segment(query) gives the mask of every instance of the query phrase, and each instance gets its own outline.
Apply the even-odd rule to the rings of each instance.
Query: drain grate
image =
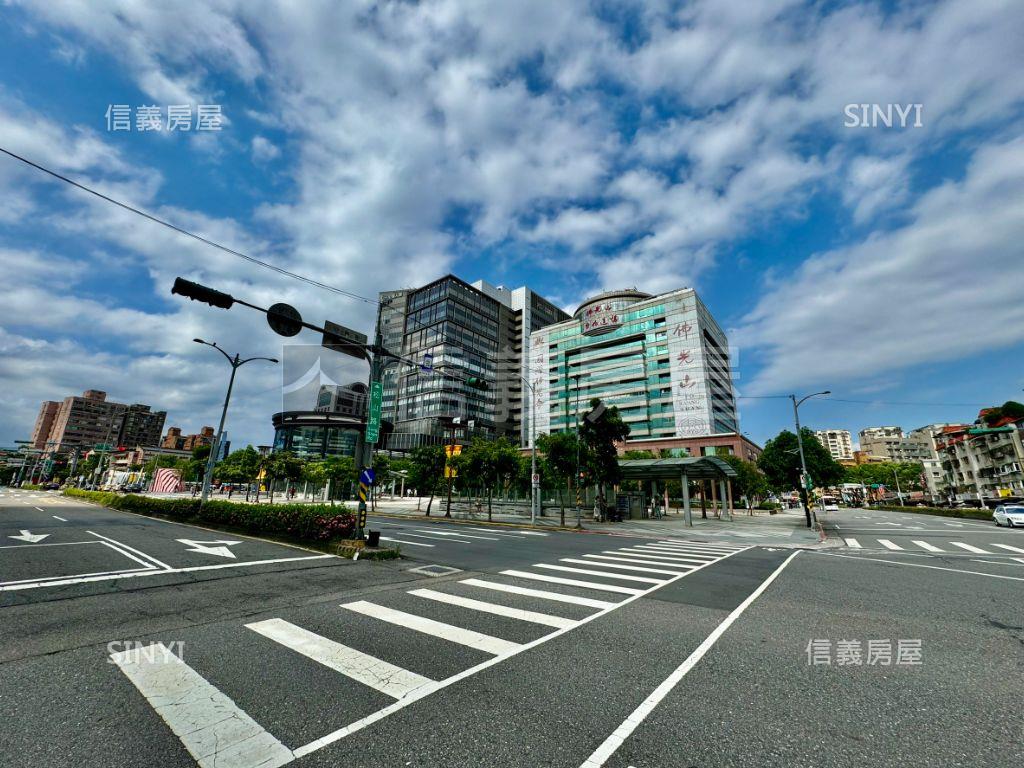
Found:
[[[407,570],[410,572],[435,577],[439,577],[461,572],[461,569],[439,565],[427,565],[409,569]]]

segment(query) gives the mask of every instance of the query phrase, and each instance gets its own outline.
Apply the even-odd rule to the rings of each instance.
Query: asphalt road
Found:
[[[0,592],[0,751],[5,766],[338,766],[636,766],[1017,766],[1024,760],[1024,721],[1019,710],[1024,677],[1024,577],[1001,556],[990,565],[940,553],[868,548],[868,528],[889,528],[907,515],[860,520],[856,511],[839,513],[839,533],[858,529],[862,546],[811,551],[739,544],[551,532],[539,537],[522,530],[412,521],[373,521],[413,556],[402,561],[353,562],[250,539],[135,517],[35,494],[0,494],[0,537],[21,549],[0,549],[4,583],[32,579],[33,588]],[[61,584],[91,568],[140,568],[124,551],[155,567],[108,579]],[[978,542],[1024,541],[1024,536],[986,528],[970,539],[964,529],[938,541]],[[193,551],[182,539],[228,548],[235,557]],[[923,529],[905,531],[906,541],[933,541]],[[90,530],[113,546],[91,544]],[[233,567],[196,570],[215,561]]]

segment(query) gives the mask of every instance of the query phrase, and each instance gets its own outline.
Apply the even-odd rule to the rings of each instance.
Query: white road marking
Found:
[[[20,529],[20,535],[9,535],[8,538],[28,542],[34,544],[42,541],[51,534],[32,534],[30,530]]]
[[[702,642],[630,715],[582,764],[580,768],[601,768],[614,753],[658,705],[678,684],[715,644],[725,632],[770,585],[799,553],[798,551],[792,554],[770,575],[705,638]]]
[[[913,543],[928,551],[935,552],[943,552],[944,550],[929,543],[925,541],[921,540],[913,540]]]
[[[244,625],[248,628],[298,653],[348,677],[396,699],[400,699],[415,690],[435,681],[319,635],[281,619],[276,618]]]
[[[407,545],[432,548],[437,545],[432,544],[428,544],[420,542],[411,542],[389,537],[381,536],[380,539],[382,541],[388,541]]]
[[[487,532],[497,536],[502,536],[516,538],[521,538],[522,534],[519,532],[513,532],[497,531],[486,528],[467,527],[469,530],[473,530]]]
[[[690,542],[671,540],[663,540],[657,543],[680,547],[698,548],[703,550],[724,553],[732,552],[741,547],[738,545],[730,545],[719,543],[712,543]]]
[[[572,631],[575,627],[559,630],[518,647],[516,651],[490,659],[467,669],[433,685],[422,688],[403,699],[294,750],[295,757],[302,757],[338,741],[371,725],[438,691],[446,688],[504,661],[513,656],[536,647]],[[618,603],[609,604],[606,608],[582,619],[576,626],[587,624],[662,587],[662,585],[656,585]],[[686,573],[673,578],[670,584],[690,574]],[[483,585],[506,588],[506,586],[482,582]],[[709,563],[694,569],[694,572],[710,565]],[[459,583],[469,583],[477,580],[465,580]],[[516,588],[505,591],[516,592]],[[737,554],[747,550],[740,550]]]
[[[92,531],[86,531],[87,533],[105,541],[112,543],[125,550],[131,551],[155,564],[159,567],[168,570],[172,567],[128,545],[102,535],[96,533]]]
[[[989,545],[1010,551],[1020,553],[1024,553],[1024,549],[1004,544],[992,543]]]
[[[240,541],[234,540],[199,541],[187,539],[178,539],[177,542],[187,545],[186,551],[212,555],[233,559],[237,557],[229,547],[243,543]],[[213,545],[223,545],[221,546],[211,546]]]
[[[659,569],[634,565],[625,565],[620,563],[604,562],[605,561],[596,562],[592,559],[560,558],[560,562],[572,563],[592,566],[599,565],[603,567],[642,573],[654,573],[668,575],[672,576],[677,575],[680,571]]]
[[[684,555],[695,555],[709,557],[716,557],[726,553],[694,547],[678,547],[666,545],[645,543],[647,544],[636,545],[636,548],[655,551],[653,550]]]
[[[494,537],[487,537],[455,532],[441,531],[436,531],[428,529],[415,529],[425,533],[429,533],[433,535],[449,537],[460,537],[468,539],[488,540],[493,541],[498,541],[501,539]]]
[[[123,651],[110,656],[176,735],[202,768],[276,768],[292,761],[294,754],[251,718],[230,699],[183,662],[160,642],[143,649]]]
[[[40,581],[27,584],[10,586],[0,586],[0,591],[8,591],[74,584],[128,578],[196,572],[229,568],[245,567],[281,563],[332,558],[336,560],[336,555],[325,554],[310,556],[273,559],[178,568],[172,568],[164,570],[153,569],[138,573],[126,572],[110,575],[82,577],[72,577],[51,581],[44,582]]]
[[[40,507],[36,506],[34,508],[39,511],[44,512],[45,510]]]
[[[67,520],[66,519],[56,515],[52,515],[53,518],[63,522],[67,522]]]
[[[862,548],[862,546],[856,538],[845,538],[844,541],[848,547],[857,548]]]
[[[467,585],[526,596],[539,598],[553,601],[590,607],[604,610],[618,605],[618,603],[541,590],[527,588],[495,582],[491,582],[473,578],[458,582]]]
[[[453,539],[447,538],[413,533],[406,531],[399,531],[399,535],[409,538],[420,538],[435,541],[443,541],[447,543],[451,543],[470,544],[471,542],[459,539]]]
[[[679,572],[691,570],[697,566],[697,563],[677,563],[647,559],[625,553],[607,554],[586,554],[582,557],[599,559],[603,561],[607,560],[628,563],[633,563],[641,565],[653,565],[665,568],[674,569],[675,572]]]
[[[861,556],[843,555],[835,553],[821,551],[815,554],[826,556],[843,558],[846,559],[868,561],[884,563],[892,565],[908,567],[915,567],[945,571],[962,574],[983,576],[995,578],[1024,581],[1023,577],[1014,577],[988,573],[963,570],[955,568],[951,568],[899,561],[894,561],[885,559]],[[930,557],[926,555],[921,556]]]
[[[558,628],[564,628],[574,626],[577,622],[573,620],[548,614],[520,609],[459,596],[428,589],[409,590],[409,594],[443,603],[454,605],[495,615],[512,618]]]
[[[616,552],[625,555],[630,555],[641,556],[666,561],[696,563],[704,563],[713,561],[714,558],[694,556],[671,555],[658,551],[635,548],[624,548]],[[607,551],[610,555],[613,552]]]
[[[515,570],[507,570],[499,572],[503,575],[526,579],[586,588],[625,594],[634,595],[644,591],[632,588],[557,577]]]
[[[389,608],[365,601],[356,601],[351,603],[341,604],[343,608],[399,626],[496,655],[511,652],[520,649],[520,644],[441,622]]]
[[[576,568],[567,566],[562,566],[550,564],[534,564],[532,567],[584,575],[595,576],[642,583],[654,584],[663,583],[664,579],[627,575],[597,570]]]
[[[135,562],[144,567],[144,569],[154,570],[158,569],[155,565],[134,555],[130,552],[110,542],[104,541],[98,542],[121,555]]]
[[[949,542],[954,546],[961,548],[969,552],[975,553],[986,554],[990,554],[985,550],[965,543],[959,542]]]
[[[883,545],[886,549],[897,551],[903,551],[904,548],[894,543],[890,540],[886,539],[878,539],[877,541]]]

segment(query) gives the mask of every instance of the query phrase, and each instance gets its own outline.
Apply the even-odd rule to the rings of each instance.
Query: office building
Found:
[[[358,418],[364,418],[367,410],[367,385],[361,382],[355,382],[348,385],[321,385],[315,408],[315,412],[341,414]]]
[[[597,397],[610,406],[615,405],[632,432],[622,449],[652,449],[662,455],[710,455],[728,453],[751,459],[760,454],[760,448],[740,434],[733,391],[728,340],[694,290],[686,288],[655,296],[633,289],[612,291],[595,296],[582,303],[572,318],[531,333],[528,374],[536,390],[536,434],[575,430],[577,421],[589,408],[589,399]]]
[[[833,459],[840,462],[854,462],[853,447],[851,433],[847,430],[832,429],[830,430],[819,430],[815,432],[817,439],[829,452]]]
[[[510,289],[480,281],[470,284],[450,274],[420,288],[381,294],[381,307],[378,317],[387,348],[400,353],[412,363],[394,364],[385,370],[395,374],[384,380],[383,418],[395,422],[395,431],[385,443],[389,450],[407,451],[421,445],[440,444],[443,440],[446,420],[459,417],[471,435],[506,436],[518,441],[522,430],[522,383],[520,377],[530,332],[553,320],[564,320],[568,315],[526,287]],[[470,387],[465,380],[472,377],[485,381],[486,389]]]

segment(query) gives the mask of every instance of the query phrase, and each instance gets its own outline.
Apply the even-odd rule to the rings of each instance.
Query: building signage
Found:
[[[596,335],[606,333],[620,327],[622,323],[622,318],[619,309],[614,309],[611,303],[593,305],[585,311],[582,321],[582,333],[586,335]]]

